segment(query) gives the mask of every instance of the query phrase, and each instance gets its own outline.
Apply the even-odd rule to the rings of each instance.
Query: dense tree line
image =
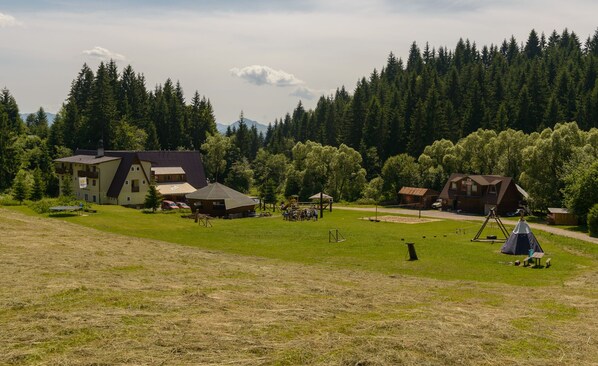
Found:
[[[527,133],[538,132],[559,122],[576,121],[583,131],[598,125],[598,30],[583,43],[576,34],[565,29],[560,35],[555,30],[547,37],[532,30],[527,40],[521,44],[513,37],[499,45],[484,46],[480,49],[475,43],[461,39],[452,51],[445,47],[435,49],[426,44],[422,50],[416,43],[412,43],[406,63],[391,53],[381,71],[374,70],[369,77],[359,80],[351,96],[342,86],[334,95],[321,97],[314,110],[306,111],[301,103],[289,114],[274,123],[265,137],[265,143],[269,151],[276,153],[288,151],[293,142],[315,141],[325,145],[338,146],[343,143],[359,151],[367,165],[375,169],[367,173],[372,177],[379,173],[383,162],[390,157],[404,152],[416,158],[427,146],[440,139],[445,139],[455,142],[480,128],[493,130],[499,132],[509,128]]]

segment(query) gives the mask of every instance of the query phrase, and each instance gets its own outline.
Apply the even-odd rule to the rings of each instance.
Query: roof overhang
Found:
[[[169,195],[184,195],[197,191],[193,186],[186,182],[182,182],[180,183],[168,183],[156,184],[156,187],[159,193],[166,196]]]

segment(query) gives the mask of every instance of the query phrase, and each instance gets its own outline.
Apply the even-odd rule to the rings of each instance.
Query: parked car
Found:
[[[175,202],[167,200],[163,200],[161,206],[162,210],[170,210],[179,209],[179,207]]]
[[[176,203],[180,209],[190,209],[190,206],[188,205],[184,202],[176,202]]]
[[[432,203],[431,207],[435,209],[439,209],[442,208],[442,199],[441,198],[437,199],[434,203]]]

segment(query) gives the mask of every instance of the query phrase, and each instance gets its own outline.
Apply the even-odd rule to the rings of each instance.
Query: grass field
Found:
[[[362,220],[358,218],[371,217],[372,213],[340,211],[326,212],[323,220],[304,222],[284,222],[280,217],[258,218],[239,220],[212,220],[213,227],[205,228],[188,219],[183,219],[177,214],[144,214],[138,211],[117,206],[102,206],[98,213],[85,216],[68,215],[63,220],[118,234],[155,239],[223,252],[264,257],[306,264],[326,264],[337,268],[366,270],[389,274],[406,274],[441,279],[507,283],[515,285],[532,286],[561,284],[564,280],[598,264],[598,246],[539,232],[536,234],[544,250],[556,265],[548,271],[532,270],[511,265],[515,259],[523,260],[524,256],[513,257],[500,253],[501,243],[470,242],[482,223],[445,220],[412,224],[400,224]],[[406,261],[407,251],[406,242],[414,242],[420,260],[415,262]],[[328,243],[330,229],[337,229],[347,240],[341,243]],[[498,228],[489,223],[488,234],[498,234]]]
[[[213,221],[213,228],[205,228],[174,214],[148,214],[113,206],[102,206],[97,214],[57,218],[42,217],[22,208],[0,209],[0,350],[0,364],[172,364],[273,364],[280,365],[319,364],[370,365],[386,364],[471,365],[533,364],[592,365],[597,358],[598,246],[539,232],[535,233],[554,265],[549,269],[531,269],[509,265],[515,258],[499,254],[500,244],[469,242],[481,223],[448,221],[413,224],[376,223],[358,219],[366,213],[337,211],[316,222],[283,222],[280,217]],[[420,261],[405,261],[407,241],[414,241]],[[328,230],[338,228],[347,240],[341,243],[328,243]]]

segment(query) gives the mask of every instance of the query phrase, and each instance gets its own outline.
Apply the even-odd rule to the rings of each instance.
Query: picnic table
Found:
[[[535,266],[539,267],[541,264],[541,260],[543,257],[545,253],[543,252],[534,252],[532,256],[531,257],[534,261],[534,266]]]
[[[81,212],[83,208],[82,206],[55,206],[49,208],[50,214],[55,213],[73,212],[77,212],[77,214],[80,214],[80,210]]]

